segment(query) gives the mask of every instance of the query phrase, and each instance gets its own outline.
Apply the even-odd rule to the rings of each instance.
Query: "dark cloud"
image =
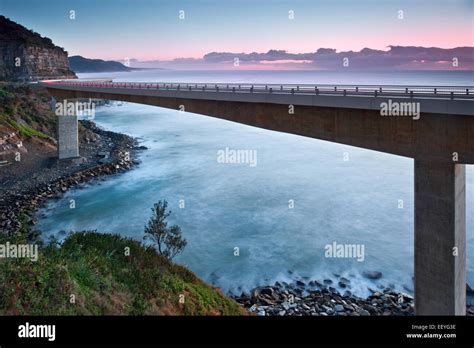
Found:
[[[356,68],[402,68],[412,66],[419,64],[432,65],[444,62],[448,65],[452,63],[454,58],[457,58],[460,66],[464,65],[469,68],[474,67],[474,47],[459,47],[451,49],[445,49],[433,47],[395,46],[390,46],[387,51],[365,48],[358,52],[350,51],[342,52],[338,52],[334,49],[328,48],[319,48],[315,53],[289,53],[283,50],[271,50],[265,53],[259,53],[255,52],[249,53],[213,52],[206,54],[203,58],[204,62],[209,63],[228,63],[237,58],[243,63],[247,62],[254,63],[291,60],[292,61],[311,61],[308,66],[319,68],[343,68],[342,62],[344,58],[348,58],[349,66]]]
[[[452,69],[469,70],[474,70],[474,47],[460,47],[449,49],[433,47],[398,46],[388,46],[387,50],[377,50],[366,48],[359,51],[345,51],[339,52],[331,48],[319,48],[315,52],[305,53],[289,53],[284,50],[270,50],[265,53],[254,52],[250,53],[216,52],[209,53],[200,58],[178,58],[167,61],[160,60],[148,61],[138,61],[134,59],[130,60],[132,67],[182,69],[225,69],[234,67],[234,58],[238,58],[241,67],[248,66],[252,68],[273,65],[283,69],[325,69],[330,70],[345,69],[343,62],[346,57],[351,69],[402,69],[407,70],[411,69],[446,70]],[[456,59],[458,66],[452,65]]]

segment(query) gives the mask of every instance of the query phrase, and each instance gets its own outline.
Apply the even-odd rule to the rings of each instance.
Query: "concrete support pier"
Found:
[[[57,122],[58,126],[58,155],[59,159],[64,159],[80,157],[79,156],[78,125],[78,116],[57,116],[58,118]]]
[[[71,100],[88,98],[122,101],[179,110],[185,105],[186,112],[200,114],[255,127],[402,156],[414,159],[415,181],[415,234],[414,238],[415,310],[417,315],[466,315],[466,219],[465,164],[474,164],[474,86],[367,86],[307,85],[244,85],[222,84],[218,85],[177,83],[114,83],[109,80],[73,80],[41,83],[53,97],[59,100]],[[59,120],[60,126],[59,138],[60,158],[78,157],[77,128],[77,118],[67,117]],[[414,121],[415,117],[381,117],[382,103],[405,105],[417,104],[422,111],[418,120]],[[453,153],[458,153],[463,165],[453,161]]]
[[[466,220],[465,165],[461,164],[437,162],[415,158],[414,164],[415,172],[415,264],[415,314],[420,315],[466,315]]]

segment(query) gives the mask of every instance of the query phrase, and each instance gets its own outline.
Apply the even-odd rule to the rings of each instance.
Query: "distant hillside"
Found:
[[[67,52],[62,48],[54,45],[51,39],[42,36],[18,24],[3,16],[0,16],[0,80],[7,81],[28,81],[42,79],[65,78],[76,78],[75,74],[69,69],[69,63],[67,59]]]
[[[134,70],[126,66],[119,62],[115,61],[106,61],[99,59],[90,59],[80,56],[70,56],[69,59],[69,63],[72,70],[76,73],[101,72],[110,72],[129,71]]]

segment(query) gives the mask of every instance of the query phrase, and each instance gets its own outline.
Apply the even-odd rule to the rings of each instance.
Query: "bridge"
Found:
[[[315,85],[236,84],[117,82],[107,80],[73,81],[45,81],[41,83],[55,99],[95,98],[133,102],[201,114],[257,127],[413,158],[414,162],[415,223],[414,240],[414,270],[415,312],[419,315],[466,315],[466,217],[465,164],[474,164],[474,86]],[[64,158],[78,156],[77,117],[58,115],[59,157]]]

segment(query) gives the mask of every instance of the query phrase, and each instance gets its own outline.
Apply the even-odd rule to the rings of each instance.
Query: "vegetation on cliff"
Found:
[[[223,295],[220,291],[209,286],[184,267],[174,264],[151,247],[147,247],[136,241],[109,234],[100,234],[92,231],[70,234],[60,246],[53,241],[40,249],[37,262],[27,258],[11,259],[0,259],[0,315],[7,315],[237,315],[244,314],[244,310],[234,301]],[[9,238],[10,243],[27,243],[20,237]],[[8,239],[4,236],[0,236],[0,244],[5,244]]]
[[[76,76],[69,68],[68,54],[64,49],[53,44],[52,40],[22,26],[5,17],[0,15],[0,80],[9,81],[29,81],[42,79],[63,78],[75,78]]]
[[[46,37],[42,37],[41,35],[18,24],[12,21],[4,16],[0,15],[0,40],[19,40],[26,44],[42,46],[50,48],[56,48],[52,40]]]
[[[0,132],[10,130],[19,131],[23,137],[33,137],[46,138],[55,134],[55,116],[50,107],[50,98],[45,90],[41,89],[34,89],[27,85],[20,85],[5,83],[0,83]]]

